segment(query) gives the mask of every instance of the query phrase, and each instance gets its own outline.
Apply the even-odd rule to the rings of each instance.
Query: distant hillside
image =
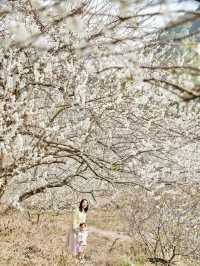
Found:
[[[171,30],[170,31],[171,33],[180,34],[195,34],[196,39],[199,43],[200,41],[200,16],[199,19],[193,21],[193,22],[184,24],[184,25],[179,26],[175,27]],[[189,13],[188,15],[183,15],[183,20],[187,19],[186,18],[186,16],[190,17]],[[199,12],[200,14],[200,5],[195,11],[195,12]],[[185,32],[186,30],[187,32],[187,33]]]
[[[195,32],[200,31],[200,17],[199,19],[193,22],[191,28],[190,29],[190,33],[194,33]],[[200,35],[199,33],[197,37],[198,41],[200,41]],[[199,6],[196,11],[200,12],[200,6]]]

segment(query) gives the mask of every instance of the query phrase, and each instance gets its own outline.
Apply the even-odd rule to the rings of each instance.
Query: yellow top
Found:
[[[76,209],[73,209],[73,222],[72,227],[73,225],[73,229],[75,229],[79,228],[80,224],[81,223],[85,223],[86,221],[86,214],[83,210],[83,212],[80,212],[78,208],[74,208]]]

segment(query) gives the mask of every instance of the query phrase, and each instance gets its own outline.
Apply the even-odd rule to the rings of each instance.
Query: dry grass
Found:
[[[43,215],[38,223],[36,223],[36,217],[31,217],[32,222],[25,218],[22,214],[14,210],[1,217],[0,232],[0,236],[1,240],[0,245],[1,252],[0,265],[21,265],[19,266],[26,265],[72,265],[72,259],[66,253],[65,248],[65,244],[67,224],[67,216],[62,215],[60,216],[55,216],[47,214]],[[65,264],[62,262],[65,261]]]
[[[69,213],[56,215],[53,213],[46,213],[40,216],[39,222],[37,219],[37,215],[33,213],[31,215],[31,219],[26,218],[29,217],[15,210],[11,210],[3,215],[1,213],[0,236],[1,240],[0,245],[1,252],[0,263],[1,266],[5,265],[6,266],[10,265],[14,266],[51,265],[63,266],[64,265],[77,265],[77,262],[66,252],[66,235],[69,228],[71,218]],[[118,239],[117,241],[115,235],[112,236],[112,231],[107,237],[105,234],[101,236],[98,230],[96,232],[91,230],[88,241],[87,255],[88,261],[87,265],[121,265],[125,266],[124,261],[127,260],[128,251],[130,243]],[[112,213],[107,209],[102,209],[100,213],[93,209],[88,216],[88,227],[97,227],[101,229],[107,230],[111,229],[116,232],[120,229],[117,212],[113,211]]]
[[[40,216],[39,222],[37,219],[37,215],[32,213],[31,215],[31,219],[28,220],[26,216],[14,210],[10,210],[4,215],[1,214],[0,233],[0,248],[1,252],[0,261],[0,266],[31,266],[35,265],[40,266],[67,266],[80,265],[66,252],[66,235],[69,228],[71,218],[69,213],[56,215],[53,213],[46,213]],[[145,262],[145,257],[137,247],[137,245],[130,240],[122,237],[116,233],[123,230],[124,224],[120,219],[118,211],[110,208],[101,208],[101,210],[91,210],[88,216],[88,227],[93,229],[97,228],[100,230],[91,230],[88,241],[87,253],[87,262],[86,266],[132,266],[130,262],[137,259],[136,266],[147,266],[151,265]],[[105,233],[101,235],[101,229],[103,229]],[[115,232],[113,236],[111,230]]]

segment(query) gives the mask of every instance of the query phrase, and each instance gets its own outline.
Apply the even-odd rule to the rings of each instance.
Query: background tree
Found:
[[[195,20],[199,15],[194,10],[187,19],[177,15],[166,24],[162,22],[159,27],[154,28],[153,20],[168,16],[157,8],[165,4],[157,1],[152,9],[152,2],[122,1],[113,2],[83,1],[51,2],[47,4],[41,1],[25,1],[21,0],[2,5],[1,20],[2,35],[1,50],[1,189],[2,201],[17,204],[37,194],[48,195],[48,202],[55,191],[67,191],[68,195],[72,191],[88,193],[94,198],[102,192],[115,188],[120,185],[140,186],[147,190],[151,189],[156,182],[170,183],[199,181],[198,158],[199,125],[198,54],[197,46],[192,45],[193,39],[186,33],[178,37],[174,36],[170,42],[163,41],[163,34],[175,27]],[[177,45],[181,47],[174,63],[174,52],[167,57],[165,52]],[[176,10],[174,14],[181,13]]]

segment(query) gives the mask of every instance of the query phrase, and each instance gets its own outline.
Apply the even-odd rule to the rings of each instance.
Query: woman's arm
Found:
[[[78,225],[79,222],[78,219],[79,221],[79,217],[78,214],[79,216],[78,209],[76,208],[74,209],[73,210],[73,217],[72,215],[73,219],[72,224],[74,230],[75,230],[79,227],[79,223]]]

